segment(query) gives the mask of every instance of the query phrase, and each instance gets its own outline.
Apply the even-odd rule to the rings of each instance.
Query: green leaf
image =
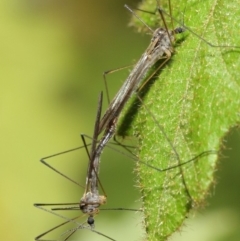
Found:
[[[134,135],[138,137],[139,145],[138,155],[139,159],[153,166],[163,169],[185,162],[206,151],[213,150],[220,150],[222,146],[221,140],[231,127],[236,126],[240,120],[240,95],[239,84],[240,62],[240,48],[211,47],[188,30],[183,34],[176,37],[175,52],[171,59],[157,74],[155,80],[149,81],[140,94],[143,104],[134,95],[121,118],[118,130],[118,135]],[[188,215],[191,209],[204,205],[204,201],[209,192],[210,187],[214,184],[214,174],[217,169],[217,155],[211,154],[171,170],[160,172],[139,163],[136,168],[137,184],[141,191],[144,211],[144,223],[147,235],[147,240],[164,240],[179,228]],[[240,11],[238,1],[211,0],[205,1],[180,1],[176,0],[172,2],[173,17],[182,23],[184,17],[184,24],[203,38],[215,45],[228,45],[240,46],[239,26],[240,20]],[[160,19],[155,15],[138,12],[136,13],[149,25],[155,30]],[[141,9],[154,11],[156,7],[156,1],[150,0],[138,7]],[[139,29],[145,29],[141,23],[133,17],[132,25]],[[164,3],[164,8],[168,13],[168,3]],[[175,147],[180,158],[178,158],[171,144]],[[162,126],[170,143],[161,130]],[[178,22],[174,21],[174,26],[180,26]],[[167,25],[171,21],[167,20]]]

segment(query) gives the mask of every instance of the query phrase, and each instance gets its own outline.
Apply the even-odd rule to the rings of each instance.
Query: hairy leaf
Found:
[[[138,158],[143,161],[162,170],[185,162],[204,152],[210,152],[184,165],[161,172],[148,167],[139,163],[136,168],[138,186],[142,194],[144,214],[144,219],[148,240],[164,240],[179,228],[188,215],[191,209],[204,204],[204,200],[209,193],[209,189],[214,183],[214,175],[217,163],[217,155],[210,151],[221,149],[221,140],[228,130],[239,123],[240,103],[239,77],[240,69],[240,48],[212,47],[191,32],[193,31],[209,42],[216,45],[240,46],[239,26],[240,20],[240,10],[238,6],[238,1],[211,0],[203,1],[198,0],[182,1],[173,0],[171,4],[174,18],[173,25],[178,26],[184,21],[184,25],[189,27],[183,35],[176,36],[175,51],[172,57],[155,76],[154,80],[150,80],[143,88],[139,95],[143,103],[134,95],[123,116],[118,131],[120,135],[127,135],[132,134],[138,137],[139,143]],[[138,15],[153,29],[163,25],[158,16],[137,11]],[[138,7],[145,10],[154,11],[156,7],[156,1],[150,0]],[[138,29],[146,29],[138,20],[133,17],[132,24]],[[168,2],[160,2],[166,12],[169,12]],[[167,25],[171,29],[170,18],[165,14]]]

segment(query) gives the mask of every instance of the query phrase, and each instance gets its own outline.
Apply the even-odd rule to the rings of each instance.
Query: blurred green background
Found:
[[[104,89],[102,74],[104,71],[134,63],[145,49],[149,41],[149,36],[138,34],[132,29],[127,27],[130,15],[123,5],[136,6],[138,0],[96,1],[60,1],[42,0],[28,1],[1,0],[0,6],[1,43],[0,47],[1,59],[1,92],[0,96],[1,112],[1,173],[1,240],[32,240],[39,234],[62,222],[59,218],[37,209],[33,207],[33,203],[70,202],[78,202],[83,194],[83,190],[54,173],[39,162],[40,158],[81,145],[80,133],[92,134],[99,92]],[[214,196],[209,199],[210,206],[199,212],[197,216],[183,228],[183,232],[171,240],[203,240],[208,241],[239,240],[240,234],[240,180],[239,176],[240,165],[238,160],[240,140],[239,133],[233,130],[225,141],[226,150],[216,174],[218,184],[213,192]],[[140,207],[140,196],[134,185],[133,162],[111,151],[105,150],[102,159],[100,177],[108,197],[108,207]],[[102,211],[96,219],[96,230],[119,240],[142,240],[141,217],[133,212]],[[61,161],[53,161],[54,165],[84,185],[87,165],[87,158],[83,150],[62,158]],[[127,75],[128,70],[108,76],[110,93],[112,97]],[[73,241],[79,237],[94,240],[102,240],[99,236],[88,231],[79,230]],[[108,106],[105,99],[104,109]],[[82,221],[87,219],[83,216]]]

